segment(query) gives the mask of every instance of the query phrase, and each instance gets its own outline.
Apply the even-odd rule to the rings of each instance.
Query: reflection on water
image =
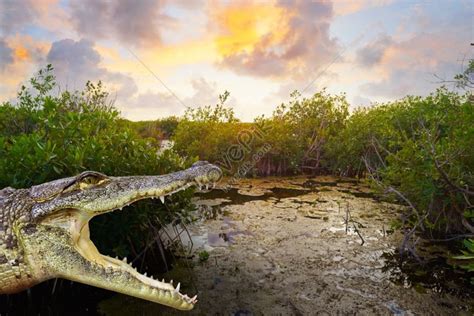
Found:
[[[433,253],[428,253],[426,257],[419,258],[419,261],[412,257],[407,257],[402,260],[398,251],[386,252],[382,255],[386,260],[386,264],[382,270],[389,272],[391,280],[397,284],[406,287],[413,287],[417,292],[424,293],[431,291],[437,293],[448,293],[466,299],[472,299],[474,293],[466,289],[473,287],[470,283],[470,277],[474,276],[473,272],[469,275],[465,270],[455,269],[446,262],[446,258]],[[448,247],[442,246],[446,252]]]
[[[197,195],[203,199],[210,200],[221,199],[226,200],[219,204],[219,209],[227,205],[240,205],[244,204],[248,202],[260,200],[261,201],[267,201],[272,198],[281,199],[301,196],[308,193],[310,191],[305,189],[283,188],[276,187],[265,191],[261,194],[257,195],[253,195],[242,193],[242,189],[235,188],[223,189],[217,189],[204,193],[198,193]]]

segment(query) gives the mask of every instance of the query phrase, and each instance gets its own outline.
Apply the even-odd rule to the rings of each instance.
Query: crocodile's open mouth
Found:
[[[197,296],[191,297],[187,295],[180,293],[180,282],[175,288],[172,281],[168,283],[163,280],[159,281],[138,272],[137,269],[127,262],[127,258],[120,259],[107,256],[100,253],[90,238],[89,221],[93,216],[88,212],[73,208],[54,213],[55,215],[47,217],[42,221],[43,224],[52,225],[61,227],[69,232],[72,239],[72,243],[76,251],[85,259],[86,263],[95,274],[105,275],[106,283],[110,281],[110,284],[102,284],[103,281],[92,284],[82,276],[73,276],[67,275],[66,277],[82,283],[90,284],[96,286],[163,304],[179,309],[186,310],[192,309],[197,300]],[[117,210],[122,208],[138,200],[159,198],[163,202],[165,202],[165,196],[171,195],[194,185],[200,188],[203,187],[207,188],[215,184],[212,180],[207,181],[193,181],[173,186],[172,190],[165,194],[163,190],[151,189],[147,191],[138,192],[132,196],[127,196],[127,203],[123,199],[115,204],[115,208],[99,213],[100,214]],[[115,282],[120,286],[125,287],[126,284],[135,284],[126,289],[117,288],[113,283]]]

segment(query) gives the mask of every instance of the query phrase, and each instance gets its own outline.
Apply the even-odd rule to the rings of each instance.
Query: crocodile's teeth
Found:
[[[179,282],[175,290],[176,293],[179,293],[180,289],[180,284]]]
[[[164,204],[165,203],[165,199],[164,196],[161,196],[159,197],[162,203]]]
[[[170,284],[173,285],[173,280],[170,280]]]
[[[125,263],[127,263],[127,257],[125,257],[121,260]]]

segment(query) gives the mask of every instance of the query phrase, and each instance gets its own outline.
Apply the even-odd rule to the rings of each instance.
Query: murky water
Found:
[[[431,246],[420,244],[425,251],[420,254],[421,263],[414,260],[401,260],[397,250],[401,235],[390,228],[390,223],[402,212],[402,206],[377,200],[367,187],[352,179],[336,179],[329,177],[311,178],[298,177],[243,180],[238,186],[216,190],[196,196],[194,203],[198,206],[196,224],[188,226],[189,236],[183,233],[179,236],[185,246],[193,248],[192,259],[178,259],[172,263],[172,269],[161,277],[180,281],[185,292],[198,295],[199,301],[191,315],[326,315],[338,314],[403,315],[468,315],[472,314],[474,292],[464,271],[451,269],[441,255],[450,249],[444,245]],[[84,298],[85,308],[74,309],[76,303],[67,295],[56,295],[56,304],[68,304],[76,311],[109,315],[134,315],[179,314],[179,312],[152,303],[92,288]],[[82,288],[62,282],[61,293]],[[24,302],[39,299],[22,294]],[[57,310],[54,305],[49,309],[42,310],[43,314]],[[182,231],[169,228],[167,233],[174,239],[173,232]]]
[[[231,315],[312,315],[352,314],[399,315],[436,315],[469,314],[473,307],[473,291],[464,271],[450,269],[439,253],[421,255],[422,263],[409,260],[400,261],[397,251],[401,236],[390,228],[390,222],[400,214],[402,206],[377,200],[367,187],[351,179],[339,180],[327,177],[314,179],[298,178],[245,180],[236,187],[214,191],[198,196],[195,201],[199,207],[196,224],[188,228],[191,236],[181,236],[184,243],[193,247],[196,254],[207,252],[210,258],[201,262],[196,255],[190,267],[181,263],[168,273],[167,278],[184,280],[190,291],[197,291],[200,301],[191,314],[202,315],[216,314]],[[152,304],[139,305],[135,299],[108,299],[100,304],[100,310],[110,315],[128,308],[127,312],[151,315],[155,313],[174,314],[178,313]]]

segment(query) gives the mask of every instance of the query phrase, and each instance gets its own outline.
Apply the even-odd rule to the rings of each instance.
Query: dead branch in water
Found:
[[[361,240],[361,246],[364,245],[365,241],[356,225],[357,222],[353,220],[349,209],[349,205],[347,202],[346,206],[345,223],[345,227],[346,235],[348,232],[348,227],[349,221],[351,221],[353,225],[355,231]],[[360,222],[359,225],[361,225]]]

